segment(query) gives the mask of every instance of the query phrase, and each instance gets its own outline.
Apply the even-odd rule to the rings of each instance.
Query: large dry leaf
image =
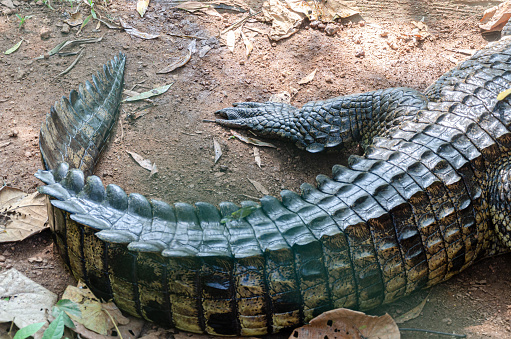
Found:
[[[19,328],[38,322],[46,322],[47,315],[57,300],[57,295],[31,280],[13,268],[0,273],[0,310],[0,322],[13,322]]]
[[[479,27],[483,30],[490,32],[493,31],[500,31],[505,25],[511,16],[511,1],[509,0],[489,9],[484,12],[483,17],[480,21]]]
[[[90,330],[103,335],[106,335],[115,327],[113,322],[115,321],[115,325],[126,325],[131,321],[123,315],[113,302],[104,303],[100,302],[88,288],[81,283],[76,287],[72,286],[68,286],[64,292],[62,299],[68,299],[78,304],[78,305],[82,314],[78,317],[72,314],[69,314],[72,320],[83,325]]]
[[[47,213],[45,196],[38,193],[28,194],[14,188],[5,186],[0,189],[0,242],[6,242],[19,241],[24,239],[43,230],[49,226],[46,225],[47,217]]]
[[[377,339],[400,339],[400,334],[399,329],[393,319],[387,314],[381,317],[369,316],[361,312],[342,308],[326,312],[311,320],[309,324],[301,327],[297,329],[291,334],[290,339],[310,339],[339,338],[354,339],[358,338]]]

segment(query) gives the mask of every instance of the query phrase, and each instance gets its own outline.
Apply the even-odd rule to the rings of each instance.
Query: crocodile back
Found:
[[[363,156],[350,156],[348,167],[334,166],[332,177],[317,176],[317,185],[302,184],[301,194],[283,190],[280,199],[267,196],[257,202],[243,202],[242,207],[251,211],[241,219],[232,216],[240,207],[227,201],[216,206],[199,202],[193,205],[181,203],[169,204],[133,193],[128,195],[116,185],[110,185],[105,189],[99,178],[61,164],[50,171],[41,171],[36,175],[47,184],[39,190],[52,197],[52,222],[64,256],[76,277],[84,280],[98,296],[114,301],[129,313],[190,331],[230,335],[258,335],[275,332],[298,325],[331,308],[346,307],[365,310],[394,300],[418,289],[436,284],[463,270],[476,260],[499,250],[490,222],[486,193],[488,176],[496,160],[507,157],[510,143],[509,122],[511,111],[507,99],[497,102],[497,94],[511,86],[511,41],[504,40],[490,45],[442,77],[425,92],[430,102],[413,113],[414,117],[385,132],[384,137],[375,137]],[[66,140],[81,137],[72,128]],[[69,142],[69,147],[79,152],[81,148]]]

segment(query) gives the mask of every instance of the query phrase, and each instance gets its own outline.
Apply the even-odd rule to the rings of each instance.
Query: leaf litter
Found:
[[[48,313],[57,300],[57,295],[31,280],[15,269],[12,268],[0,273],[0,302],[0,323],[5,322],[13,322],[18,328],[22,328],[31,324],[39,322],[46,322]]]
[[[376,339],[400,339],[400,334],[399,329],[390,315],[386,314],[380,317],[374,316],[369,316],[361,312],[341,308],[326,312],[311,320],[308,325],[303,326],[293,331],[289,338],[292,339],[313,339],[336,338],[346,338],[355,339],[359,338]]]
[[[150,177],[154,176],[158,171],[156,164],[151,162],[150,160],[144,158],[138,154],[134,152],[128,151],[126,151],[138,165],[147,170],[150,171]]]
[[[20,190],[6,186],[0,188],[0,242],[7,242],[20,241],[32,235],[39,233],[48,227],[46,223],[47,219],[47,213],[45,196],[38,193],[27,194]]]
[[[189,62],[193,53],[196,51],[196,41],[195,39],[191,41],[187,48],[187,52],[184,56],[180,56],[179,58],[163,69],[159,71],[155,72],[158,74],[164,74],[172,72],[172,71],[183,66]]]

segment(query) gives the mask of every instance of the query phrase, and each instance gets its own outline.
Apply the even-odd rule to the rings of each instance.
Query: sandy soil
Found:
[[[75,39],[76,27],[69,34],[63,33],[63,21],[71,10],[70,2],[54,3],[54,12],[42,4],[14,1],[16,12],[23,16],[31,15],[20,31],[14,11],[4,9],[5,15],[0,17],[0,50],[5,51],[21,39],[25,40],[17,52],[10,55],[0,55],[0,78],[3,86],[0,95],[0,174],[3,184],[32,192],[40,184],[32,175],[41,167],[38,146],[38,131],[46,113],[54,102],[86,80],[104,63],[120,50],[128,56],[125,88],[140,92],[169,83],[174,84],[166,94],[153,99],[155,106],[142,112],[134,112],[140,104],[123,104],[121,121],[96,173],[104,182],[120,184],[125,190],[168,201],[204,201],[214,203],[225,200],[237,202],[262,196],[247,179],[257,180],[274,196],[283,188],[297,190],[302,182],[313,182],[318,173],[328,174],[333,164],[346,163],[346,154],[361,152],[357,149],[312,155],[283,142],[273,141],[277,148],[260,148],[261,168],[255,163],[253,147],[231,138],[230,130],[202,121],[213,118],[214,111],[240,101],[267,101],[271,95],[287,91],[292,95],[291,103],[301,107],[306,101],[403,85],[421,90],[467,56],[455,50],[476,50],[499,36],[482,36],[477,27],[477,16],[462,18],[444,15],[425,19],[432,36],[418,43],[406,37],[414,27],[406,17],[394,22],[375,13],[366,13],[350,22],[343,22],[338,33],[332,37],[307,25],[289,39],[273,42],[257,31],[267,31],[269,26],[256,20],[247,22],[245,31],[255,46],[249,59],[240,39],[232,54],[217,38],[218,32],[242,18],[244,14],[229,12],[222,13],[220,18],[177,11],[165,2],[154,3],[142,20],[135,11],[135,2],[114,2],[100,12],[113,18],[121,18],[141,31],[163,34],[158,40],[147,40],[131,37],[126,33],[89,24],[85,28],[81,37],[104,37],[101,42],[85,46],[84,55],[74,68],[64,76],[56,77],[73,62],[74,57],[52,57],[33,61],[35,57],[44,54],[65,39]],[[511,294],[508,279],[511,274],[510,254],[483,261],[448,282],[375,311],[398,316],[417,305],[430,293],[421,317],[400,326],[464,334],[471,338],[511,338]],[[61,293],[73,280],[53,251],[50,234],[46,232],[20,243],[0,245],[0,267],[4,269],[13,266],[54,292]],[[196,36],[198,50],[211,48],[204,57],[194,54],[187,65],[169,74],[156,74],[170,63],[170,59],[184,55],[191,40],[174,35]],[[157,164],[159,173],[152,177],[129,157],[126,151],[133,151]],[[218,163],[214,163],[213,138],[221,144],[223,154]],[[298,81],[317,68],[317,73],[310,83],[299,86]],[[403,338],[434,338],[438,336],[403,332]],[[81,4],[83,14],[88,14],[87,7]]]

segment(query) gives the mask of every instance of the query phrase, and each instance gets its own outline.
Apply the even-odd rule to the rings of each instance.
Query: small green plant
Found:
[[[19,20],[20,21],[19,24],[19,29],[21,29],[26,21],[27,20],[32,17],[31,15],[27,16],[21,16],[20,14],[16,14],[16,16]]]
[[[49,9],[54,10],[54,9],[51,5],[50,0],[42,0],[43,4],[47,6]],[[40,0],[35,0],[35,4],[36,3]]]
[[[61,299],[52,309],[52,314],[55,319],[50,324],[46,330],[44,331],[42,339],[63,338],[65,327],[71,328],[75,327],[71,319],[68,314],[78,316],[82,315],[77,304],[69,299]],[[31,324],[18,330],[13,339],[24,339],[30,337],[42,328],[45,323],[41,322],[42,323]]]

